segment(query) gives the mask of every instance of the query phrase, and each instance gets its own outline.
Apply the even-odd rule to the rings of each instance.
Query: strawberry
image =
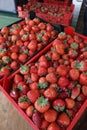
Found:
[[[34,112],[34,107],[35,106],[31,105],[26,109],[26,115],[27,113],[28,117],[32,117],[32,116]]]
[[[61,76],[63,77],[60,77],[58,81],[58,85],[63,88],[66,88],[69,84],[69,79],[67,77]]]
[[[60,127],[56,122],[51,122],[53,123],[50,123],[47,129],[48,130],[65,130],[61,128]]]
[[[28,90],[27,96],[29,100],[33,103],[35,102],[40,95],[39,91],[37,90],[30,90],[29,92]]]
[[[55,100],[54,100],[52,105],[55,110],[59,112],[64,111],[65,107],[65,102],[61,99],[57,99]]]
[[[80,73],[78,69],[74,69],[74,68],[70,70],[69,73],[70,76],[72,80],[78,80]]]
[[[18,84],[20,81],[23,81],[23,77],[21,75],[17,74],[16,74],[14,78],[14,83]]]
[[[55,74],[56,73],[50,72],[52,73],[48,73],[46,76],[46,80],[50,83],[56,83],[57,82],[57,78]]]
[[[74,99],[78,97],[80,93],[80,87],[74,87],[71,92],[71,98]]]
[[[54,89],[56,88],[51,87],[47,88],[44,92],[44,96],[50,100],[53,100],[57,98],[58,94],[56,90]]]
[[[34,105],[36,109],[37,110],[41,113],[43,113],[47,111],[50,107],[50,103],[48,99],[49,98],[45,98],[42,96],[40,96],[36,101],[34,104]]]
[[[55,45],[56,51],[58,54],[63,55],[65,52],[64,53],[65,47],[64,45],[61,41],[60,44],[57,44]]]
[[[44,67],[39,66],[38,70],[38,74],[39,76],[43,76],[47,74],[47,69]]]
[[[86,97],[87,95],[87,86],[85,85],[83,86],[82,87],[82,92]]]
[[[58,66],[56,70],[59,75],[62,76],[66,76],[68,71],[67,67],[65,65],[61,65],[59,66]]]
[[[39,112],[35,112],[34,114],[33,112],[32,119],[35,125],[37,125],[40,129],[41,123],[41,116]]]
[[[62,113],[58,116],[57,122],[58,124],[64,126],[62,127],[67,127],[70,123],[70,119],[68,115],[64,112]]]
[[[39,127],[43,130],[47,129],[47,128],[49,124],[49,122],[44,119],[42,119],[41,127]]]
[[[75,105],[75,101],[74,100],[70,98],[66,98],[65,100],[66,106],[66,108],[71,109],[73,109]]]

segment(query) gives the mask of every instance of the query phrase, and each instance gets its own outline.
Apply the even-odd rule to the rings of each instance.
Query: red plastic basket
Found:
[[[6,96],[16,108],[28,122],[34,129],[35,130],[39,130],[37,127],[27,115],[26,115],[24,111],[20,109],[20,108],[17,104],[9,95],[9,91],[11,87],[11,83],[12,79],[15,75],[15,74],[19,73],[19,70],[16,71],[16,72],[9,77],[4,79],[3,86],[4,87],[1,86],[0,88]],[[86,100],[80,109],[79,108],[78,114],[77,112],[71,123],[66,130],[72,130],[75,125],[76,125],[79,119],[82,115],[85,110],[86,108],[87,110],[87,102]],[[25,64],[27,65],[31,63],[34,63],[36,60],[37,62],[37,60],[40,56],[44,54],[48,51],[49,51],[49,50],[51,47],[53,42],[52,42],[41,51],[36,55],[29,61]],[[67,27],[66,29],[65,27],[65,31],[67,34],[71,34],[72,31],[72,35],[76,34],[85,40],[87,40],[87,36],[86,38],[85,36],[75,33],[73,28],[71,27]]]
[[[61,24],[65,26],[69,26],[71,23],[73,15],[74,7],[73,3],[69,8],[70,8],[71,13],[68,12],[66,13],[62,16],[58,16],[57,12],[56,15],[54,12],[54,15],[49,14],[47,13],[43,13],[39,11],[36,10],[36,15],[41,18],[53,24]],[[53,6],[57,9],[62,7],[62,5],[60,6],[55,6],[57,5]],[[66,11],[67,7],[68,6],[63,6]],[[47,2],[47,4],[48,4],[48,3]]]

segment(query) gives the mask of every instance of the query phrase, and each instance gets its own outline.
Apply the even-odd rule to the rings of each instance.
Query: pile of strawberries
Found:
[[[62,33],[59,33],[57,38],[53,43],[51,48],[49,48],[48,52],[40,56],[38,60],[34,63],[22,65],[19,70],[19,72],[15,74],[16,75],[12,77],[12,88],[10,91],[10,95],[18,104],[20,108],[24,110],[24,111],[27,115],[34,123],[39,129],[44,130],[65,130],[70,124],[72,120],[84,102],[87,97],[87,40],[75,34],[73,36],[69,35],[64,32],[60,32]]]
[[[49,3],[51,4],[47,3],[33,2],[29,2],[25,5],[23,5],[22,10],[23,11],[27,11],[25,12],[32,10],[34,10],[35,11],[37,16],[39,17],[39,12],[41,15],[42,13],[42,17],[39,18],[42,18],[43,20],[43,15],[45,15],[47,18],[47,16],[52,18],[51,19],[54,17],[56,19],[58,19],[56,20],[61,22],[61,20],[63,20],[67,19],[67,20],[71,18],[73,11],[74,7],[74,5],[72,10],[72,6],[67,6],[63,4],[53,4]],[[20,9],[19,12],[20,14]]]
[[[0,31],[0,78],[10,75],[10,73],[18,69],[18,66],[19,68],[21,64],[23,64],[33,56],[39,51],[46,45],[52,41],[57,36],[57,32],[58,31],[54,30],[54,27],[48,23],[43,22],[36,18],[32,20],[31,20],[27,18],[26,17],[25,21],[22,21],[14,24],[9,27],[3,27]]]

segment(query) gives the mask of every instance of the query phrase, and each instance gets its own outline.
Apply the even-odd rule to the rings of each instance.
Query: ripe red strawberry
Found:
[[[64,45],[61,41],[60,44],[56,44],[55,47],[58,54],[63,55],[65,52],[64,53],[65,47]]]
[[[65,65],[61,65],[59,66],[58,66],[56,70],[59,75],[62,76],[66,76],[68,71],[67,67]]]
[[[58,81],[58,85],[63,88],[66,88],[69,84],[69,79],[66,77],[62,77],[64,76],[60,77]]]
[[[17,74],[16,74],[14,78],[14,82],[17,84],[24,79],[23,78],[21,75]]]
[[[74,69],[74,68],[70,70],[69,73],[70,76],[72,80],[78,80],[80,73],[78,69]]]
[[[57,82],[57,78],[55,74],[56,73],[51,72],[53,73],[48,73],[46,76],[46,80],[50,83],[56,83]]]
[[[57,122],[58,124],[63,126],[66,127],[70,124],[70,119],[68,115],[64,112],[62,113],[58,116]]]
[[[47,128],[49,124],[49,122],[44,119],[42,119],[41,125],[40,129],[41,127],[42,130],[47,129]]]
[[[85,85],[83,86],[82,87],[82,92],[86,97],[87,95],[87,86]]]
[[[74,87],[71,92],[71,98],[74,99],[78,97],[80,93],[80,87]]]
[[[40,67],[40,65],[38,69],[38,74],[39,76],[43,76],[46,75],[47,71],[48,70],[44,67]]]
[[[65,100],[66,106],[66,108],[71,109],[73,109],[75,105],[75,101],[74,100],[70,98],[66,98]]]
[[[64,111],[65,107],[65,102],[61,99],[57,99],[55,100],[54,100],[52,105],[55,110],[59,112]]]
[[[39,112],[35,112],[34,114],[33,112],[32,119],[35,125],[38,125],[36,126],[40,128],[41,124],[41,116]]]
[[[65,130],[61,128],[60,127],[56,122],[51,122],[53,123],[50,123],[47,129],[48,130]]]
[[[32,116],[34,112],[34,107],[35,106],[31,105],[26,109],[26,113],[28,117],[32,117]]]
[[[37,90],[30,90],[29,92],[28,90],[27,96],[32,103],[34,103],[40,95],[39,91]]]

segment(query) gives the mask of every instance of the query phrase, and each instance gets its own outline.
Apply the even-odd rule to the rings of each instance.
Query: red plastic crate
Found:
[[[30,125],[31,123],[31,125],[35,130],[39,130],[35,124],[30,120],[32,119],[29,119],[27,115],[23,112],[17,104],[9,95],[9,90],[11,86],[11,84],[10,86],[11,80],[14,76],[16,74],[20,71],[18,69],[16,72],[7,79],[4,79],[4,83],[2,88],[1,86],[1,89],[3,92],[11,102],[17,109],[28,122]],[[87,102],[86,100],[80,109],[79,110],[77,114],[76,112],[76,114],[72,121],[71,122],[71,123],[66,130],[72,130],[73,128],[76,124],[79,119],[82,115],[84,111],[87,107]],[[52,44],[53,43],[50,44],[39,53],[35,56],[28,62],[26,63],[27,65],[36,61],[37,61],[38,58],[45,53],[51,48]],[[87,37],[84,36],[80,34],[75,33],[74,30],[72,27],[68,27],[64,29],[66,30],[65,31],[66,33],[71,35],[71,33],[73,37],[74,34],[76,34],[85,40],[87,40]]]
[[[34,10],[35,11],[37,16],[53,24],[61,24],[66,26],[70,25],[72,20],[74,9],[74,5],[72,4],[69,6],[68,7],[65,3],[64,5],[64,2],[58,3],[58,4],[54,2],[51,3],[47,2],[49,3],[45,2],[43,3],[37,2],[28,2],[28,4],[24,5],[22,9],[22,10],[23,11],[27,12],[25,14],[27,14],[30,10]],[[19,17],[24,18],[24,14],[23,17],[22,16],[22,12],[20,12],[18,9],[18,15]],[[61,14],[61,10],[62,8],[62,12]],[[68,12],[67,10],[68,8]],[[26,18],[26,15],[25,16]]]
[[[60,11],[54,12],[54,15],[53,14],[51,15],[51,12],[48,11],[50,14],[47,13],[42,13],[42,12],[40,12],[39,10],[36,10],[36,15],[41,18],[53,24],[61,24],[65,26],[69,26],[71,24],[72,18],[73,17],[73,12],[74,12],[74,5],[72,4],[69,8],[70,9],[71,13],[70,12],[65,12],[61,15],[59,14],[59,17],[57,12],[59,12]],[[59,8],[61,8],[62,7],[62,5],[57,6],[57,5],[54,5],[55,8],[56,8],[56,10],[59,10]],[[63,6],[64,9],[65,9],[65,11],[67,10],[68,6]],[[48,3],[45,3],[45,4],[48,4]],[[56,14],[55,13],[56,13]]]
[[[27,53],[27,57],[25,62],[22,62],[19,60],[18,64],[16,69],[14,69],[10,67],[10,74],[6,76],[8,76],[15,72],[20,66],[20,65],[25,63],[29,60],[35,55],[48,44],[51,44],[49,43],[57,37],[57,35],[58,31],[56,30],[55,26],[52,25],[54,29],[56,32],[56,36],[52,37],[54,38],[50,37],[49,41],[42,44],[41,43],[40,41],[41,46],[42,45],[40,49],[39,47],[37,51],[33,51],[35,52],[31,54],[28,52]],[[24,26],[25,22],[24,20],[19,20],[21,21],[18,21],[8,26],[8,28],[12,29],[10,28],[19,24],[21,24],[21,27]],[[13,42],[9,41],[11,42],[11,44],[10,47],[8,47],[7,45],[6,47],[6,51],[8,51],[9,50],[11,56],[12,51],[10,49],[12,48],[9,48],[12,46],[14,46]],[[3,82],[3,79],[4,77],[1,73],[0,71],[0,84],[4,83]],[[9,67],[10,65],[13,61],[14,61],[16,60],[12,59],[11,58],[9,55],[11,62],[9,62]],[[26,45],[26,47],[24,46],[24,42],[22,40],[23,44],[21,47],[27,48],[28,49]],[[12,36],[10,32],[9,34],[9,38],[13,37]],[[46,24],[47,24],[44,20],[43,22],[40,18],[40,21]],[[6,65],[5,63],[3,67],[6,67],[4,66],[8,65],[8,62]],[[26,42],[28,42],[32,41],[28,39],[28,41]],[[20,52],[20,54],[23,53],[24,51],[23,49],[23,52]],[[20,16],[22,12],[20,10]],[[8,53],[6,53],[6,56],[8,56]],[[16,53],[19,55],[19,52]],[[26,23],[25,27],[27,25]],[[3,57],[2,55],[1,59]],[[20,7],[19,10],[21,9]],[[22,39],[17,39],[20,40]],[[37,44],[39,43],[38,41]],[[18,44],[17,46],[19,47]],[[1,66],[2,68],[2,63]],[[18,62],[18,59],[17,60]]]

